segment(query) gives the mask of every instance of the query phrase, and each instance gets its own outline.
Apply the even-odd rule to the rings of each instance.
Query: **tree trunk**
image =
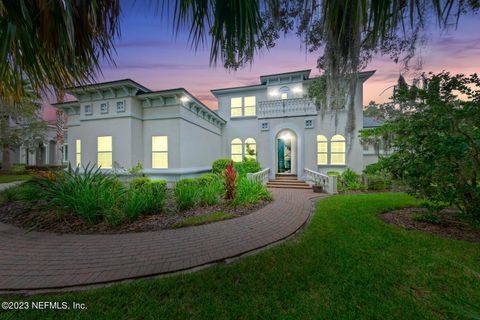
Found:
[[[8,144],[3,144],[2,147],[2,171],[8,171],[11,169],[10,154],[10,149]]]

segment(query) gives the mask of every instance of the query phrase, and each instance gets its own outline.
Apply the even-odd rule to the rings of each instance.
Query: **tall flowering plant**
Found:
[[[226,184],[225,182],[226,188],[226,193],[225,198],[228,200],[233,200],[235,196],[235,184],[237,172],[234,168],[233,161],[231,161],[225,170],[225,174]]]

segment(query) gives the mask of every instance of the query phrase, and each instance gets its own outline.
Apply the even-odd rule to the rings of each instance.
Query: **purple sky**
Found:
[[[316,67],[317,53],[306,53],[298,38],[294,35],[279,39],[275,48],[260,54],[254,59],[254,64],[236,72],[225,70],[220,62],[216,67],[209,67],[209,47],[196,51],[188,45],[188,33],[184,32],[175,38],[172,34],[172,27],[166,22],[161,22],[161,15],[155,15],[153,10],[146,10],[138,0],[134,6],[128,4],[123,6],[121,21],[121,38],[117,40],[115,59],[116,66],[106,64],[102,66],[103,74],[98,76],[98,82],[130,78],[153,90],[184,87],[212,109],[217,109],[216,100],[210,92],[211,89],[225,87],[258,84],[260,75],[304,69],[312,69],[312,75],[318,74]],[[463,17],[458,28],[442,32],[433,27],[427,31],[428,43],[419,50],[423,63],[423,72],[438,72],[444,70],[454,73],[468,73],[480,72],[480,15]],[[402,68],[385,57],[375,57],[366,70],[377,70],[375,75],[364,84],[364,105],[370,101],[383,102],[390,96],[391,90],[384,91],[395,83]],[[51,109],[46,111],[46,117],[51,119],[53,114]]]

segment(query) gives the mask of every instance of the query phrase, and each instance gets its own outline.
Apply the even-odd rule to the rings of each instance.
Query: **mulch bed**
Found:
[[[380,219],[387,223],[396,225],[408,229],[413,229],[441,236],[443,237],[472,242],[480,242],[480,228],[475,228],[471,226],[466,222],[462,221],[458,218],[459,211],[452,209],[445,209],[436,214],[441,220],[437,223],[433,223],[413,220],[411,216],[419,214],[425,214],[427,211],[423,208],[403,208],[405,209],[396,210],[378,215]]]
[[[249,214],[258,210],[269,203],[264,201],[248,207],[230,207],[224,204],[207,207],[197,208],[179,213],[174,213],[174,209],[168,207],[172,204],[167,203],[167,213],[146,215],[142,216],[134,222],[114,227],[103,222],[95,225],[89,225],[79,218],[70,214],[64,214],[61,218],[43,202],[40,201],[35,203],[23,202],[11,202],[0,207],[0,222],[13,225],[28,231],[35,231],[55,233],[86,234],[111,234],[154,231],[165,229],[171,229],[173,224],[188,217],[203,215],[219,211],[233,214],[238,217]]]

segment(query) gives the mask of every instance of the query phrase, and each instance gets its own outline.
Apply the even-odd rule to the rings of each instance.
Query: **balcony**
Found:
[[[311,100],[303,98],[292,98],[294,99],[275,100],[259,101],[257,108],[257,118],[274,118],[283,117],[304,116],[317,115],[317,108]]]

